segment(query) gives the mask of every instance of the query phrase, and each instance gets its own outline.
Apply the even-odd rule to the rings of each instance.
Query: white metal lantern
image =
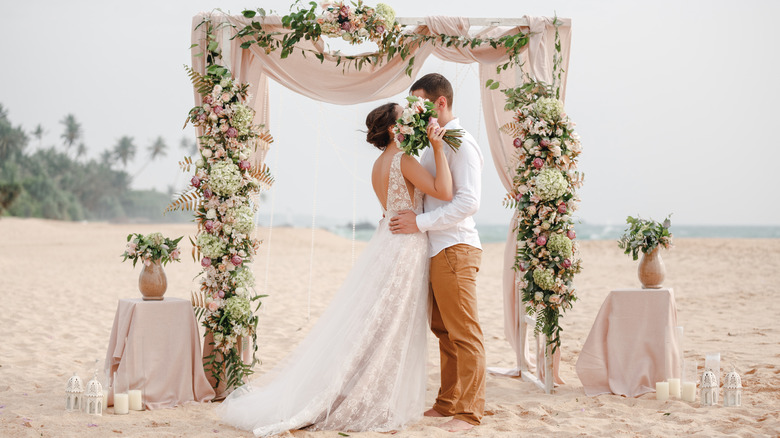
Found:
[[[82,399],[83,398],[84,388],[81,380],[75,372],[69,379],[66,386],[66,411],[76,411],[81,409]]]
[[[103,405],[103,392],[101,383],[97,380],[96,371],[93,379],[88,382],[86,388],[84,395],[84,411],[89,414],[96,415],[102,415]]]
[[[719,393],[718,380],[715,374],[711,369],[707,369],[702,375],[700,388],[701,390],[701,404],[706,406],[717,405],[718,403],[718,397]]]
[[[732,371],[727,374],[724,380],[724,406],[741,406],[741,401],[742,389],[741,378],[733,368]]]

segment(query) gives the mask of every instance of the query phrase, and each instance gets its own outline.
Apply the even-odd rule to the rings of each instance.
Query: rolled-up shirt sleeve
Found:
[[[417,215],[416,220],[417,226],[421,232],[447,229],[473,215],[478,211],[480,204],[481,184],[482,160],[476,149],[477,145],[463,143],[457,152],[449,151],[448,161],[453,179],[453,199],[448,203],[431,211]]]

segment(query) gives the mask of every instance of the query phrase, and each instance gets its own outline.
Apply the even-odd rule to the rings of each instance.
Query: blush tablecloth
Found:
[[[133,389],[142,389],[144,409],[156,409],[173,407],[190,401],[205,402],[214,399],[215,393],[205,376],[201,352],[200,336],[191,303],[186,300],[175,298],[165,298],[160,301],[146,301],[139,298],[119,300],[106,356],[105,370],[112,384],[116,372],[116,384],[120,393],[126,388]],[[109,393],[108,405],[113,405],[113,394]]]
[[[655,382],[665,381],[671,377],[680,377],[681,365],[679,350],[681,340],[676,338],[677,317],[673,289],[632,289],[614,290],[605,299],[582,349],[576,365],[576,371],[588,396],[610,393],[632,397],[655,391]]]

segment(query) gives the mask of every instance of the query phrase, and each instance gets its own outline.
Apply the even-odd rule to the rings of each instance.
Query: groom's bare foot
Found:
[[[426,411],[425,410],[424,416],[427,417],[446,417],[432,408]]]
[[[466,431],[471,429],[475,426],[467,422],[457,419],[453,419],[437,427],[445,430],[449,432],[455,432]]]

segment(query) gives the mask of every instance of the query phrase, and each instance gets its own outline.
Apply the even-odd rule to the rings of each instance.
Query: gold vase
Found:
[[[167,277],[159,261],[155,261],[150,265],[144,265],[139,277],[138,285],[144,300],[162,300],[164,294],[167,289]]]
[[[665,278],[665,267],[662,259],[660,255],[660,246],[659,246],[649,253],[643,254],[638,267],[638,277],[643,289],[654,289],[663,288],[662,284]]]

